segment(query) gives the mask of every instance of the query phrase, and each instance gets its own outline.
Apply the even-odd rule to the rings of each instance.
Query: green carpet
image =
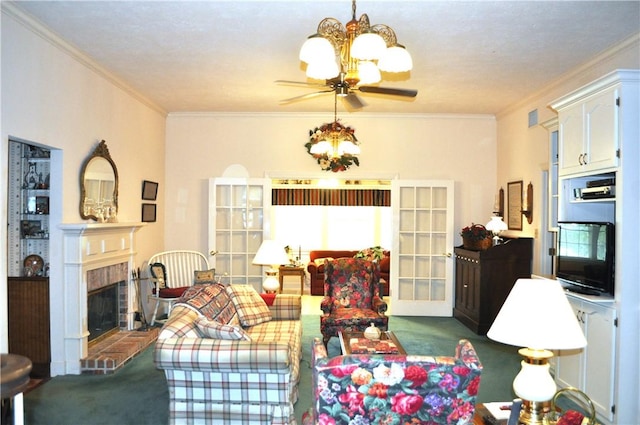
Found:
[[[168,392],[163,372],[155,369],[152,359],[153,345],[112,375],[71,375],[55,377],[24,396],[25,423],[32,425],[85,425],[166,424],[168,415]],[[394,331],[408,353],[431,355],[453,355],[457,341],[461,338],[467,338],[472,342],[484,367],[478,399],[482,402],[512,400],[511,384],[520,367],[517,348],[496,343],[482,336],[476,335],[453,318],[407,317],[392,316],[389,320],[389,328]],[[311,385],[310,348],[313,337],[320,337],[318,315],[306,315],[302,317],[303,329],[303,358],[301,366],[300,396],[295,408],[297,420],[311,406]],[[338,338],[332,338],[328,348],[330,356],[340,355]]]

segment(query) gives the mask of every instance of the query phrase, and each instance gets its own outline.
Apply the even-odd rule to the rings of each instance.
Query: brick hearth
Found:
[[[151,328],[146,331],[121,331],[89,346],[89,354],[87,358],[81,359],[81,372],[84,374],[110,374],[114,373],[121,367],[138,354],[155,342],[159,332],[159,328]]]

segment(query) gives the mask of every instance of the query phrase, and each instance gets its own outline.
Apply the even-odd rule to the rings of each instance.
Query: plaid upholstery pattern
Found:
[[[293,405],[297,401],[301,351],[302,326],[300,321],[301,303],[299,295],[278,295],[273,305],[269,308],[273,319],[245,329],[251,340],[228,340],[200,337],[195,323],[200,316],[197,312],[183,305],[174,308],[157,341],[154,352],[154,362],[157,368],[164,370],[169,388],[170,400],[170,424],[194,423],[237,424],[257,423],[264,424],[296,424]]]
[[[240,327],[231,325],[223,324],[219,322],[210,320],[204,317],[199,317],[196,321],[196,325],[202,336],[206,338],[211,338],[233,340],[251,340],[250,336]]]
[[[226,287],[226,290],[234,304],[238,313],[239,319],[241,324],[246,327],[256,325],[272,319],[271,311],[257,291],[252,286],[243,284],[233,284]]]

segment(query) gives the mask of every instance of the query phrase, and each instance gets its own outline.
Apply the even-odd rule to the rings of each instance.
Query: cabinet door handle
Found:
[[[583,160],[582,162],[583,154],[580,154],[579,157],[579,165],[584,165]]]
[[[586,165],[588,162],[587,157],[588,159],[587,154],[588,153],[584,153],[583,156],[583,165]]]

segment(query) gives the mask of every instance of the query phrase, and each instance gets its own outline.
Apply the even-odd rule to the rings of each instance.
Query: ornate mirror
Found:
[[[116,166],[110,155],[105,141],[103,139],[82,166],[80,176],[80,205],[79,209],[82,219],[91,219],[97,221],[103,222],[107,221],[112,222],[116,221],[118,205],[117,203],[118,195],[118,175]]]

